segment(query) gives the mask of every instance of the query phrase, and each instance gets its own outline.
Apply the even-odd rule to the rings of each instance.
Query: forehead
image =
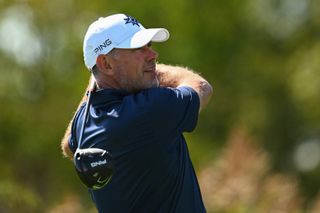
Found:
[[[131,56],[137,51],[134,51],[138,49],[120,49],[116,48],[114,49],[109,53],[108,54],[113,57],[117,58],[121,58]]]
[[[133,52],[131,51],[135,49],[121,49],[115,48],[112,50],[113,54],[123,54]]]

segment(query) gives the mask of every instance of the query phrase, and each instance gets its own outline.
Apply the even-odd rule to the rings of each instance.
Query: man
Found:
[[[158,55],[151,47],[151,42],[163,42],[169,38],[169,32],[162,28],[145,29],[135,18],[122,14],[117,14],[98,19],[90,25],[84,39],[84,60],[87,67],[92,73],[97,89],[92,94],[88,117],[80,147],[83,148],[94,147],[106,150],[113,156],[114,172],[111,180],[105,187],[95,190],[89,189],[93,200],[99,212],[123,213],[162,212],[200,213],[205,211],[196,175],[191,162],[185,140],[182,133],[193,131],[196,126],[199,111],[206,106],[212,93],[212,88],[208,82],[197,74],[185,68],[156,64]],[[68,129],[62,142],[62,148],[65,155],[72,157],[76,149],[83,121],[86,96],[84,96],[76,114]]]

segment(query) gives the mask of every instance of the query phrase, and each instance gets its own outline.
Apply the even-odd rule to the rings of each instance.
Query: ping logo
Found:
[[[94,167],[102,165],[107,164],[107,160],[106,159],[102,161],[98,161],[90,163],[91,167],[94,168]]]
[[[101,44],[94,49],[94,51],[96,54],[101,51],[105,48],[106,48],[112,44],[112,41],[109,39],[106,40]]]

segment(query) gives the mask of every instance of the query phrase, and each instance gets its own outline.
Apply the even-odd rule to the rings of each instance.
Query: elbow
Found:
[[[202,81],[201,84],[200,91],[201,89],[200,96],[200,111],[205,107],[206,107],[210,100],[213,93],[213,87],[209,84],[210,83],[206,81]]]
[[[213,88],[211,84],[210,85],[208,81],[207,84],[208,89],[207,87],[208,92],[208,96],[210,96],[211,97],[213,93]]]
[[[209,100],[211,97],[213,93],[213,88],[208,81],[203,81],[201,82],[201,86],[202,90],[201,88],[204,97]]]

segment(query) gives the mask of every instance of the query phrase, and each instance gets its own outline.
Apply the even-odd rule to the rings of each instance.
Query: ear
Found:
[[[109,75],[113,73],[112,59],[109,56],[105,55],[99,55],[96,60],[96,65],[100,71],[104,73]]]

